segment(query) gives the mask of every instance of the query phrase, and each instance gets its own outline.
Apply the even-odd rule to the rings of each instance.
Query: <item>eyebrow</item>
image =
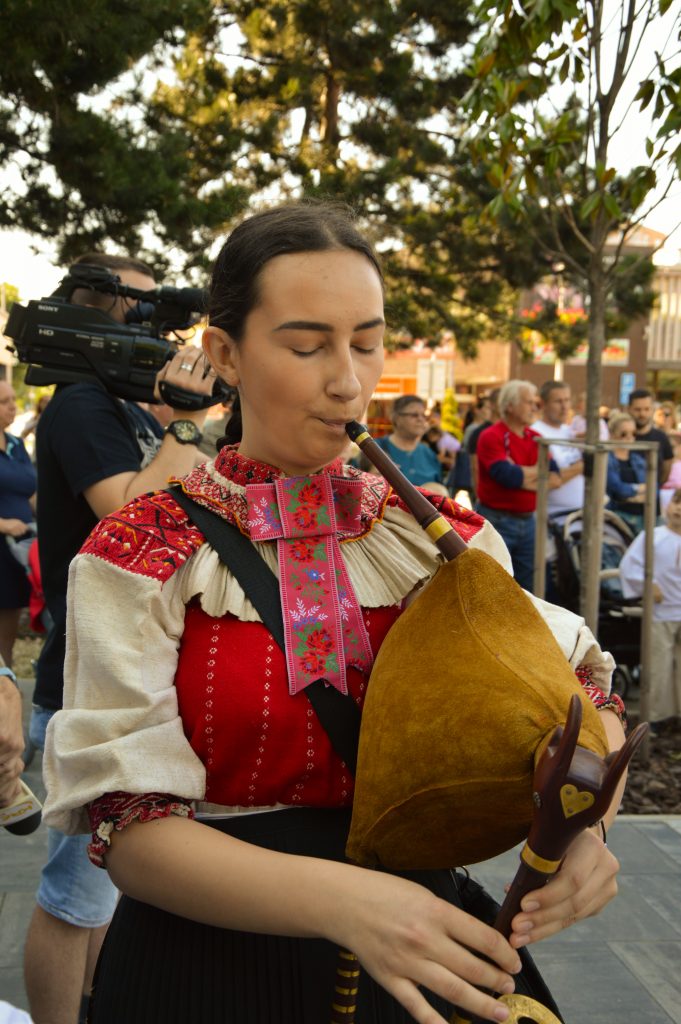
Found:
[[[286,330],[306,330],[320,332],[330,332],[334,330],[333,325],[321,322],[300,320],[286,321],[274,329],[275,332]],[[385,325],[385,321],[382,317],[378,317],[372,320],[364,322],[354,326],[353,331],[360,331],[369,329],[378,326]]]

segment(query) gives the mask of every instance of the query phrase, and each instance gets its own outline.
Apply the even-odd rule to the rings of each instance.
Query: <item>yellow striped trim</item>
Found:
[[[342,977],[351,978],[357,977],[361,974],[359,970],[353,971],[345,971],[338,969],[336,973]]]
[[[333,1011],[338,1013],[345,1014],[354,1013],[356,1009],[356,1005],[345,1007],[339,1005],[334,1003],[332,1006]]]
[[[357,961],[357,957],[354,953],[342,950],[339,950],[339,958],[355,961]]]
[[[368,431],[364,431],[355,438],[354,441],[355,444],[360,445],[368,439],[371,439],[371,436]]]
[[[425,526],[425,531],[431,539],[431,540],[436,541],[441,537],[452,530],[451,526],[444,517],[440,516],[426,527]]]
[[[561,861],[548,860],[540,857],[534,853],[527,843],[521,853],[521,857],[528,866],[544,874],[552,874],[556,872],[560,866]]]
[[[358,991],[358,987],[352,988],[344,988],[336,986],[334,991],[338,994],[346,996],[349,995],[355,995]]]

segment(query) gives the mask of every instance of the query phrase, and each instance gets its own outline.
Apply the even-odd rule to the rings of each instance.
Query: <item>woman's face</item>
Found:
[[[418,401],[414,401],[393,415],[394,434],[404,440],[412,442],[421,439],[427,427],[427,418],[424,405]]]
[[[208,327],[204,333],[204,350],[220,377],[240,390],[243,436],[239,449],[241,454],[274,465],[290,475],[309,475],[340,456],[348,444],[344,424],[363,415],[383,369],[383,298],[380,280],[370,260],[352,250],[289,254],[273,258],[259,276],[259,304],[248,315],[242,340],[237,344],[222,329]]]
[[[632,441],[636,440],[636,423],[632,420],[625,420],[616,426],[612,438],[614,440]]]
[[[0,381],[0,430],[4,431],[9,428],[16,416],[16,411],[15,393],[11,386],[5,381]]]

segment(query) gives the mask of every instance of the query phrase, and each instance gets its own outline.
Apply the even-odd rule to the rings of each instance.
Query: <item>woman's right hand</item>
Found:
[[[461,910],[438,898],[418,884],[380,872],[366,872],[367,878],[347,900],[339,903],[334,926],[329,937],[357,955],[362,965],[375,980],[399,1001],[418,1024],[448,1024],[428,1003],[419,989],[423,987],[461,1008],[488,1020],[505,1021],[510,1012],[504,1005],[480,989],[507,994],[514,990],[513,974],[521,969],[518,954],[497,931]]]
[[[8,518],[10,519],[0,519],[0,533],[16,538],[24,536],[28,530],[28,524],[19,519]]]

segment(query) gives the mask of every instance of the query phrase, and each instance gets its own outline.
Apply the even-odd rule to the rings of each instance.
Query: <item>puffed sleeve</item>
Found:
[[[553,634],[565,656],[574,669],[589,668],[591,681],[607,696],[610,692],[612,675],[616,664],[611,654],[601,649],[596,639],[583,618],[559,606],[552,604],[526,592]]]
[[[180,595],[183,567],[164,582],[134,573],[89,554],[80,554],[72,563],[69,576],[64,708],[53,716],[47,731],[43,770],[48,793],[44,815],[46,823],[68,834],[90,831],[87,805],[104,794],[119,791],[135,794],[167,791],[186,801],[201,800],[205,791],[205,769],[184,735],[174,683],[184,619],[184,604]]]

